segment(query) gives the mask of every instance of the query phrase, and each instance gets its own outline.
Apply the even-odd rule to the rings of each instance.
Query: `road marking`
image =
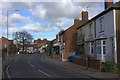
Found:
[[[8,64],[7,69],[6,67],[6,72],[9,79],[11,78],[8,72],[8,70],[11,64],[14,62],[15,62],[16,59],[15,57],[15,60],[12,62]]]
[[[50,75],[38,69],[38,71],[48,76],[49,78],[50,76]]]
[[[29,57],[28,61],[31,66],[35,68],[40,72],[44,74],[49,77],[50,77],[50,75],[46,73],[41,70],[37,69],[30,61],[31,57]]]
[[[8,72],[8,67],[9,69],[10,64],[9,64],[6,69],[6,72],[9,79],[10,79],[10,76]]]

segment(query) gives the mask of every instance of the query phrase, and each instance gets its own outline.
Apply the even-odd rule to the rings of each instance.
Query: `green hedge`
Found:
[[[102,71],[105,72],[117,72],[118,71],[118,67],[116,63],[112,61],[109,61],[102,64]]]

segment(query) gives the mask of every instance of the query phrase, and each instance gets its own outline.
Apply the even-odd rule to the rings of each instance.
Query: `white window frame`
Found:
[[[94,43],[95,42],[90,42],[90,54],[93,55],[94,53]],[[93,48],[93,52],[92,54],[92,50]],[[91,44],[93,43],[93,45]]]
[[[86,44],[86,48],[87,54],[90,54],[90,45],[88,41]]]
[[[101,43],[102,48],[102,52],[104,56],[104,46],[105,48],[105,55],[106,53],[106,41],[104,40],[101,41],[102,45]],[[105,44],[102,43],[105,41]]]
[[[103,17],[99,19],[100,23],[100,31],[104,31],[105,30],[104,21],[104,17]]]
[[[89,24],[90,28],[90,35],[93,35],[93,24],[91,23]]]
[[[97,54],[101,54],[101,41],[97,42],[99,41],[96,42],[97,46]],[[99,50],[100,47],[100,52]],[[98,45],[98,43],[99,43],[99,44]]]

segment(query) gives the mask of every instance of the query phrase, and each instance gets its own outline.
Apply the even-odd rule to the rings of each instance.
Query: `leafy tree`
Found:
[[[23,54],[24,52],[25,47],[29,47],[27,46],[31,45],[33,38],[31,34],[24,30],[25,31],[20,31],[15,33],[14,35],[15,39],[14,38],[15,42],[16,46],[17,44],[18,51],[19,51],[21,47],[22,49]]]

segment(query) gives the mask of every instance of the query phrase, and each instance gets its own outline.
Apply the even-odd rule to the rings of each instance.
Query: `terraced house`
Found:
[[[80,19],[76,17],[74,20],[74,25],[73,25],[69,28],[64,31],[63,30],[60,34],[59,32],[59,37],[60,41],[59,39],[60,45],[62,45],[60,49],[60,52],[62,57],[62,61],[68,61],[70,53],[71,52],[75,52],[77,49],[77,43],[76,45],[77,41],[77,32],[76,28],[83,24],[84,23],[88,21],[88,12],[86,11],[82,11],[81,16],[82,14],[82,20],[78,20]]]
[[[101,60],[102,62],[111,61],[115,61],[116,63],[120,63],[119,57],[120,59],[119,44],[120,42],[119,41],[120,37],[118,36],[120,32],[119,33],[120,29],[120,1],[114,4],[112,3],[114,2],[105,2],[105,10],[99,14],[94,17],[90,20],[81,26],[77,28],[78,30],[78,39],[80,36],[84,36],[80,39],[82,40],[83,38],[84,42],[85,43],[81,42],[80,45],[84,44],[85,54],[88,54],[95,57],[97,60]],[[84,29],[84,31],[80,31],[82,30]],[[81,32],[82,34],[82,35],[80,34]],[[85,33],[82,33],[83,32]]]

